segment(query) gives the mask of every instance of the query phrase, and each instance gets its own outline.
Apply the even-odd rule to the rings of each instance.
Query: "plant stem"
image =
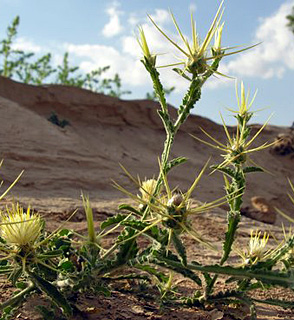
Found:
[[[0,305],[0,310],[2,310],[8,306],[11,306],[17,303],[18,303],[18,301],[22,300],[24,296],[35,289],[36,289],[35,285],[32,283],[30,283],[29,286],[17,294],[15,295],[11,298],[7,300],[1,304]]]
[[[284,287],[294,288],[294,280],[291,273],[279,273],[275,271],[271,271],[251,270],[243,268],[236,268],[228,266],[212,265],[204,266],[192,263],[187,265],[186,268],[190,270],[194,270],[202,272],[220,274],[232,276],[243,279],[246,278],[251,279],[255,279],[267,282],[274,284],[278,284]],[[170,259],[161,255],[154,258],[154,263],[167,268],[172,267],[183,268],[183,265],[179,262]]]

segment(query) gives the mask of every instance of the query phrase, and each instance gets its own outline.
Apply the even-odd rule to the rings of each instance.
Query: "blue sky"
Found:
[[[54,56],[54,63],[59,63],[65,51],[69,51],[71,64],[78,65],[85,72],[110,64],[109,76],[118,72],[122,78],[123,88],[134,92],[125,99],[142,98],[153,89],[150,80],[140,62],[140,52],[134,35],[139,24],[144,27],[151,48],[154,52],[164,54],[159,57],[164,63],[175,59],[169,53],[172,49],[165,40],[148,21],[146,14],[152,15],[155,20],[174,40],[178,38],[167,9],[173,12],[184,34],[190,38],[190,10],[194,11],[198,32],[203,40],[220,2],[215,0],[200,0],[196,1],[184,0],[151,0],[147,1],[133,0],[82,0],[52,0],[48,1],[32,0],[0,0],[0,35],[2,39],[7,26],[17,14],[21,18],[17,42],[18,48],[41,54],[52,52]],[[252,109],[268,108],[257,114],[254,122],[262,123],[273,112],[271,124],[290,126],[294,120],[294,104],[293,100],[294,80],[294,35],[287,29],[285,15],[291,13],[294,0],[249,0],[245,1],[235,0],[225,0],[223,46],[250,45],[259,42],[263,43],[251,50],[235,56],[224,58],[220,71],[244,81],[245,87],[250,89],[252,96],[257,88],[258,93]],[[201,99],[194,112],[207,117],[220,123],[220,111],[229,123],[234,123],[225,107],[236,108],[235,81],[216,78],[208,82],[203,91]],[[176,90],[169,98],[169,103],[178,106],[188,84],[169,69],[162,69],[162,81],[165,87],[175,86]]]

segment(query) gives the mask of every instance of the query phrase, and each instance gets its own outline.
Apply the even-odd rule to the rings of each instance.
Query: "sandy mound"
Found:
[[[149,177],[158,172],[157,158],[163,147],[164,131],[156,113],[158,106],[155,102],[145,100],[131,101],[124,101],[77,88],[53,85],[38,87],[21,84],[4,78],[0,78],[0,128],[2,140],[0,150],[4,163],[1,170],[2,177],[7,183],[12,181],[22,169],[26,171],[12,194],[21,199],[28,200],[37,207],[46,202],[64,208],[79,202],[81,190],[89,195],[94,202],[100,199],[115,199],[123,196],[111,186],[111,178],[135,192],[135,188],[129,181],[119,166],[120,162],[133,174],[142,177]],[[190,137],[188,132],[205,139],[198,127],[203,128],[220,141],[225,141],[225,136],[222,127],[207,119],[197,116],[191,116],[177,136],[172,154],[173,157],[183,155],[189,158],[188,162],[171,173],[171,182],[184,188],[188,186],[211,154],[211,164],[221,160],[217,151],[199,143]],[[253,159],[273,174],[256,173],[250,177],[244,205],[250,205],[250,197],[257,196],[265,197],[273,205],[290,209],[286,194],[289,189],[286,178],[294,179],[293,163],[294,159],[291,155],[283,156],[275,155],[266,150],[254,155]],[[194,196],[203,201],[213,200],[224,195],[222,176],[218,173],[209,176],[207,171]],[[273,140],[280,133],[287,132],[286,128],[267,126],[257,144]],[[47,120],[53,112],[61,119],[69,121],[70,125],[62,129]],[[254,125],[253,131],[259,130],[260,125]]]

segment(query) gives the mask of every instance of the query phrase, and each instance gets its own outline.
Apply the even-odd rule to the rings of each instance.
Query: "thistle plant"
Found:
[[[199,182],[208,165],[208,160],[189,187],[185,191],[170,186],[169,173],[174,168],[188,161],[182,156],[171,159],[170,155],[177,132],[188,117],[201,95],[202,87],[213,74],[222,75],[217,69],[223,57],[249,49],[233,51],[228,47],[222,47],[223,17],[222,2],[203,41],[199,40],[194,19],[191,14],[192,36],[192,45],[184,36],[172,13],[171,17],[184,46],[180,45],[165,33],[150,16],[151,21],[158,31],[183,55],[183,59],[170,65],[176,73],[188,81],[188,89],[178,110],[176,119],[172,118],[167,105],[166,92],[161,83],[157,55],[150,50],[143,28],[139,28],[139,44],[143,52],[142,62],[152,79],[154,90],[161,106],[157,112],[167,133],[160,159],[157,178],[135,178],[122,166],[125,173],[138,189],[135,195],[114,181],[114,186],[133,200],[133,204],[120,204],[119,213],[103,221],[99,230],[95,229],[93,213],[88,196],[82,196],[87,223],[87,236],[61,227],[52,233],[45,232],[45,224],[38,213],[33,212],[29,206],[26,210],[18,204],[13,204],[1,213],[0,232],[0,274],[6,275],[8,280],[22,290],[0,305],[3,320],[13,317],[12,313],[31,292],[44,293],[57,308],[61,309],[65,317],[70,318],[76,308],[73,303],[77,293],[81,291],[110,294],[107,284],[112,281],[129,279],[156,283],[163,302],[172,301],[204,308],[208,305],[244,304],[249,306],[251,319],[256,319],[255,302],[294,308],[292,302],[272,299],[256,299],[247,293],[253,290],[278,286],[294,290],[293,267],[294,234],[285,232],[285,240],[272,247],[269,234],[262,230],[252,231],[247,246],[236,250],[234,246],[241,216],[240,212],[246,187],[246,174],[265,171],[250,158],[251,153],[265,149],[272,144],[266,143],[256,147],[251,147],[268,122],[253,134],[249,123],[254,113],[251,109],[256,93],[251,100],[242,83],[240,98],[236,87],[238,110],[231,110],[237,121],[235,133],[231,134],[222,117],[224,131],[227,139],[227,143],[220,142],[202,129],[209,141],[194,137],[199,141],[213,147],[222,152],[223,161],[212,167],[213,171],[218,171],[224,176],[226,195],[222,198],[206,203],[194,202],[192,198]],[[217,247],[201,235],[193,226],[192,216],[214,208],[228,202],[227,227],[220,264],[206,265],[188,259],[184,237],[195,239],[197,248],[205,247],[217,251]],[[196,289],[191,297],[175,295],[173,278],[176,272],[193,281]],[[70,78],[77,69],[69,66],[67,53],[59,69],[59,81],[82,85],[82,77]],[[235,288],[213,293],[218,276],[226,277],[226,283],[233,284]],[[105,248],[103,244],[105,238],[117,230],[121,231],[113,245]],[[235,266],[228,259],[233,248],[240,256],[241,263]],[[105,69],[89,74],[88,86],[93,85],[92,80]],[[17,181],[19,177],[0,197],[0,201]],[[46,319],[49,311],[44,308],[39,308]],[[44,61],[44,78],[47,68],[49,56]],[[117,87],[120,91],[120,80],[116,77]],[[294,186],[290,183],[293,193]]]
[[[47,295],[55,305],[62,309],[63,313],[68,316],[72,314],[72,308],[65,298],[52,281],[57,278],[59,272],[62,273],[62,268],[59,268],[59,263],[63,258],[63,251],[56,248],[53,237],[58,234],[57,232],[45,237],[43,229],[44,224],[39,214],[32,212],[29,207],[26,211],[18,204],[12,204],[11,207],[7,207],[5,212],[1,213],[1,221],[0,225],[1,237],[1,244],[0,248],[1,260],[1,264],[0,268],[2,274],[7,274],[7,278],[11,281],[14,286],[23,288],[20,292],[1,304],[0,309],[9,314],[12,310],[22,304],[25,296],[34,291],[39,290]]]
[[[176,134],[180,127],[186,120],[194,106],[201,96],[201,89],[205,82],[214,74],[220,74],[218,71],[219,64],[223,57],[241,52],[250,48],[231,52],[229,47],[222,47],[221,44],[223,25],[221,21],[223,13],[222,9],[223,3],[222,2],[202,43],[199,43],[199,36],[196,31],[196,24],[191,14],[192,38],[192,44],[184,37],[174,16],[171,14],[173,22],[185,46],[182,47],[168,36],[156,23],[149,15],[150,20],[160,33],[177,49],[184,55],[184,61],[167,65],[172,66],[182,65],[183,69],[177,68],[172,69],[190,82],[189,87],[178,110],[178,117],[173,121],[169,113],[165,96],[165,92],[161,83],[157,63],[157,55],[150,50],[144,32],[143,28],[139,28],[139,34],[138,41],[143,53],[143,57],[141,60],[152,80],[154,89],[162,109],[157,111],[163,123],[166,133],[166,138],[163,151],[161,157],[161,162],[162,172],[165,174],[175,165],[179,164],[179,159],[168,160],[170,153]],[[162,183],[162,178],[159,177],[157,181],[157,187],[154,193],[158,192],[159,187]],[[214,45],[210,44],[215,36]],[[181,158],[181,162],[186,161]]]
[[[236,131],[235,135],[231,136],[227,127],[223,119],[223,126],[227,139],[227,144],[223,144],[214,138],[208,133],[202,129],[202,131],[213,143],[206,141],[194,136],[195,139],[212,147],[223,152],[222,156],[225,160],[217,165],[213,166],[213,169],[223,173],[228,204],[230,209],[228,213],[228,229],[225,240],[223,256],[221,260],[221,265],[225,262],[229,256],[241,216],[240,212],[243,201],[243,196],[246,186],[246,174],[254,172],[264,172],[262,168],[256,165],[254,161],[249,156],[250,154],[267,148],[272,144],[266,143],[257,147],[251,148],[252,144],[262,131],[266,125],[268,121],[251,137],[251,128],[248,124],[254,113],[250,111],[256,95],[249,102],[249,93],[246,95],[243,81],[241,84],[241,95],[239,99],[238,92],[236,84],[236,94],[238,106],[238,111],[231,110],[235,115],[237,122]]]

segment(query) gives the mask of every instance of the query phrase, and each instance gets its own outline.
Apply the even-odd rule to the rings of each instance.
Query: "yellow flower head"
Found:
[[[143,181],[139,190],[141,194],[141,196],[140,198],[147,203],[150,201],[155,191],[156,186],[157,182],[155,179],[148,179],[144,181]]]
[[[263,237],[261,237],[261,231],[256,230],[255,233],[252,229],[251,234],[251,236],[249,241],[247,257],[252,259],[256,259],[261,260],[263,257],[266,251],[266,246],[269,238],[269,234],[265,232],[264,233]]]
[[[266,248],[269,238],[269,234],[265,231],[262,237],[262,232],[257,230],[255,231],[251,230],[251,236],[247,247],[246,250],[242,251],[239,247],[235,247],[234,250],[242,259],[243,261],[242,265],[253,265],[257,263],[259,261],[263,261],[270,257],[279,247],[279,246],[275,249],[268,249]]]
[[[6,213],[1,213],[2,220],[0,224],[1,235],[5,241],[6,240],[8,244],[12,244],[21,247],[29,245],[33,245],[34,243],[40,235],[42,226],[41,218],[40,218],[39,214],[31,213],[29,207],[25,213],[23,208],[16,204],[11,207],[6,209]]]

